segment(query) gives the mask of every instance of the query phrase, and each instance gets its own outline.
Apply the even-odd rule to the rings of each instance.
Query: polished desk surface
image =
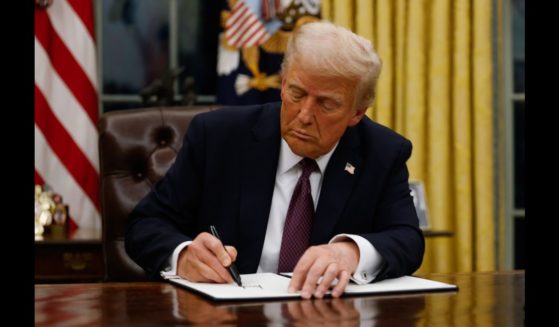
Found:
[[[35,320],[37,326],[165,326],[194,325],[264,326],[524,326],[524,313],[525,294],[524,287],[525,275],[524,271],[490,273],[434,274],[423,276],[430,279],[455,284],[459,287],[459,292],[427,293],[357,297],[344,297],[336,299],[257,302],[215,303],[190,292],[164,282],[73,284],[35,285]]]

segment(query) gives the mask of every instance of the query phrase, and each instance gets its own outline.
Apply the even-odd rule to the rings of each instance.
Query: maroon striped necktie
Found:
[[[300,163],[303,171],[295,187],[289,206],[285,222],[279,258],[278,272],[291,272],[300,258],[308,247],[312,223],[314,216],[314,208],[309,177],[312,172],[318,169],[316,161],[305,157]]]

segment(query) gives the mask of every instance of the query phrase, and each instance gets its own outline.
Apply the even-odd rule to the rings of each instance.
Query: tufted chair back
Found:
[[[103,248],[105,260],[106,281],[129,281],[146,280],[144,271],[129,258],[124,249],[124,239],[128,215],[135,206],[148,192],[155,182],[163,176],[174,161],[176,155],[182,144],[183,137],[192,119],[196,114],[212,110],[212,107],[158,107],[108,112],[102,115],[98,125],[101,186],[101,199],[103,230]]]

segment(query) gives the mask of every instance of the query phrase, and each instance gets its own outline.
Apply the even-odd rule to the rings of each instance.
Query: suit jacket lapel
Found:
[[[331,234],[341,216],[343,211],[350,196],[355,182],[359,177],[361,165],[361,157],[358,152],[359,142],[355,128],[349,128],[341,139],[339,144],[331,158],[324,175],[319,201],[312,227],[310,243],[313,245],[327,243],[331,237]],[[345,169],[348,163],[354,167],[354,173],[352,174]]]
[[[240,234],[238,266],[241,273],[256,272],[264,241],[275,182],[275,178],[279,156],[280,138],[279,104],[263,108],[259,119],[252,131],[252,138],[247,144],[242,158],[240,194]]]

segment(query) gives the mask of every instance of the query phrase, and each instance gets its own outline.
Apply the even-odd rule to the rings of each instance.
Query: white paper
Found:
[[[383,281],[363,285],[349,284],[346,288],[345,293],[350,294],[372,294],[395,293],[414,292],[423,291],[452,290],[456,291],[458,286],[431,280],[410,276],[401,276],[403,277],[381,280]]]
[[[191,282],[181,278],[177,278],[169,279],[169,281],[186,287],[193,290],[200,292],[216,300],[256,299],[277,298],[298,298],[301,294],[288,292],[289,278],[272,273],[259,273],[257,274],[245,274],[241,276],[243,287],[239,286],[234,283],[225,284],[209,283],[201,283]]]
[[[215,300],[239,300],[262,299],[300,298],[300,292],[290,293],[287,290],[291,278],[272,273],[258,273],[256,274],[245,274],[241,276],[243,288],[234,283],[227,284],[205,283],[201,283],[191,282],[179,277],[167,279],[173,283],[198,292]],[[382,281],[364,285],[350,284],[346,287],[345,294],[351,295],[364,294],[372,295],[376,294],[403,293],[429,291],[456,291],[457,287],[454,285],[411,276],[404,276],[398,278],[381,280]]]

